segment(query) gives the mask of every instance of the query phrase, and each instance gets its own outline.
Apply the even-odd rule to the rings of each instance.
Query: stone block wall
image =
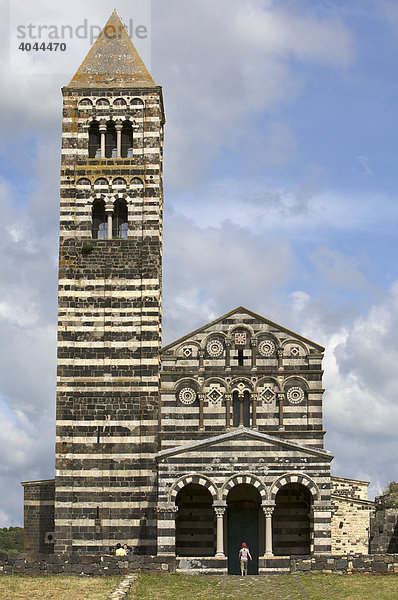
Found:
[[[163,194],[162,189],[163,110],[161,89],[156,86],[149,88],[101,88],[100,81],[98,89],[68,86],[64,90],[61,178],[58,331],[55,529],[55,552],[107,553],[117,541],[126,542],[138,553],[152,554],[156,553],[156,461],[158,424],[159,356],[161,341],[161,263]],[[114,122],[134,125],[132,156],[128,158],[89,158],[89,130],[94,119],[104,127]],[[97,239],[94,204],[102,204],[110,239]],[[127,207],[127,239],[122,238],[112,222],[116,223],[118,201]]]
[[[367,554],[369,551],[370,519],[374,512],[374,502],[368,500],[368,490],[369,482],[345,478],[331,477],[332,489],[331,499],[332,507],[332,553],[335,554]]]
[[[323,348],[244,308],[240,307],[162,349],[161,418],[161,449],[191,442],[227,431],[241,425],[291,441],[319,449],[323,448],[322,399],[322,368]],[[242,403],[242,414],[240,419],[240,403]]]
[[[373,502],[359,501],[353,498],[347,499],[332,495],[331,499],[332,503],[332,554],[338,554],[345,553],[347,554],[368,553],[369,549],[370,518],[374,510]]]
[[[48,556],[42,554],[30,553],[12,554],[0,553],[0,576],[13,574],[26,575],[48,575],[59,574],[80,576],[101,575],[124,575],[131,572],[174,572],[176,567],[176,559],[172,557],[161,557],[132,555],[128,557],[117,557],[113,555],[87,555],[65,554],[61,555],[55,554]]]
[[[91,555],[80,556],[75,554],[54,555],[50,556],[26,554],[12,554],[0,553],[0,575],[48,575],[61,574],[74,576],[117,575],[122,576],[132,572],[144,572],[163,573],[176,571],[194,573],[227,574],[227,560],[214,558],[192,559],[171,557],[137,556],[123,557]],[[292,558],[278,558],[260,559],[259,569],[261,574],[296,573],[373,573],[377,574],[388,573],[398,573],[398,555],[384,554],[369,556],[359,554],[354,556],[341,555],[333,557],[327,556],[299,556]]]
[[[398,553],[398,508],[387,508],[378,510],[377,510],[374,516],[371,520],[370,545],[370,552],[373,554],[382,552],[391,553]]]
[[[24,490],[24,547],[26,552],[37,552],[45,554],[53,553],[54,547],[54,480],[42,480],[44,481],[23,482]]]
[[[332,485],[333,493],[340,496],[360,499],[364,500],[368,500],[368,488],[370,482],[361,480],[356,480],[352,479],[333,476],[332,479]]]

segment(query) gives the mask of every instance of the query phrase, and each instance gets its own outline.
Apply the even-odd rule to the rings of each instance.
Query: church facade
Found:
[[[69,85],[63,88],[57,387],[56,437],[56,471],[54,480],[25,482],[25,545],[28,552],[102,554],[111,552],[117,542],[127,542],[137,554],[198,558],[212,562],[214,568],[235,572],[237,550],[244,539],[252,547],[254,571],[261,570],[267,557],[340,552],[367,552],[370,514],[374,505],[366,499],[367,482],[331,477],[332,455],[324,448],[322,367],[323,347],[241,306],[161,349],[162,183],[164,112],[161,88],[151,78],[115,11]]]

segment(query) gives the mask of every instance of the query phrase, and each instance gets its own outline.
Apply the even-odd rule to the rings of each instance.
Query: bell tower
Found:
[[[70,83],[63,90],[58,329],[55,505],[55,552],[104,553],[120,541],[126,541],[137,554],[156,554],[156,466],[159,382],[159,356],[161,340],[162,172],[164,114],[161,88],[156,85],[137,52],[117,14],[113,12],[105,27]]]

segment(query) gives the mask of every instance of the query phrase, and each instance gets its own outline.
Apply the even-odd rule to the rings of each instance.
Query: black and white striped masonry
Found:
[[[63,90],[63,111],[60,222],[56,444],[56,480],[25,482],[25,551],[43,554],[54,552],[62,556],[112,554],[117,542],[129,543],[137,560],[167,565],[178,564],[209,572],[235,572],[234,558],[244,535],[256,557],[255,572],[268,572],[271,557],[365,551],[372,505],[366,498],[367,482],[331,477],[332,455],[324,448],[322,364],[323,347],[241,306],[161,349],[161,291],[163,194],[162,181],[164,113],[161,88],[156,85],[139,56],[115,11],[73,78]]]
[[[159,378],[159,353],[161,341],[161,288],[163,111],[161,87],[154,84],[115,11],[73,79],[64,89],[61,180],[56,451],[55,506],[55,552],[105,552],[119,541],[128,540],[138,553],[156,553],[156,467]],[[111,29],[119,34],[110,36]]]

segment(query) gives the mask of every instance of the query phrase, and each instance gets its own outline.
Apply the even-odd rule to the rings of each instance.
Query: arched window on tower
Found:
[[[107,123],[106,135],[105,140],[105,158],[116,158],[117,148],[117,140],[115,123],[112,120]]]
[[[127,205],[125,200],[118,199],[115,203],[114,207],[112,233],[112,238],[120,238],[127,239],[128,235],[128,216]]]
[[[131,123],[128,121],[124,121],[123,125],[121,137],[121,158],[132,158],[133,146],[133,131]]]
[[[105,204],[103,200],[97,200],[93,203],[92,212],[92,239],[107,239],[107,220],[105,210]]]
[[[100,136],[99,125],[97,121],[93,121],[90,125],[89,132],[89,158],[100,158]]]

